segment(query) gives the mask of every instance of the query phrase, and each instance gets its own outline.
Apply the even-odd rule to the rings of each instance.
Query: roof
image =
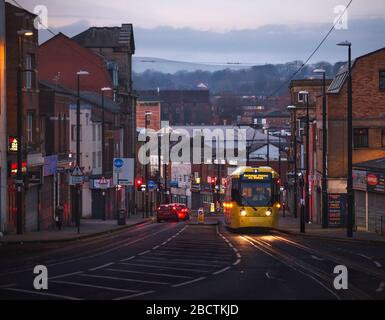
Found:
[[[347,63],[341,67],[335,78],[330,86],[328,90],[328,93],[333,94],[339,94],[341,91],[343,87],[346,82],[348,75],[348,63]],[[358,61],[365,58],[369,56],[380,52],[384,50],[385,50],[385,47],[369,53],[368,53],[357,58],[353,60],[352,61],[352,68],[353,70],[355,66]]]
[[[89,48],[128,48],[128,50],[131,54],[135,54],[135,45],[133,28],[132,24],[122,24],[122,27],[92,27],[72,38],[74,41],[83,46]]]
[[[177,103],[191,103],[195,104],[200,103],[204,103],[211,104],[210,97],[210,92],[207,90],[158,90],[142,90],[137,92],[140,98],[141,96],[150,97],[157,97],[158,101],[160,100],[164,103],[168,104]]]
[[[77,91],[69,89],[62,85],[42,80],[38,82],[41,85],[58,93],[69,95],[75,98],[77,97]],[[85,91],[80,91],[80,97],[83,102],[87,102],[93,104],[93,105],[101,108],[101,102],[102,98],[101,94],[93,92]],[[105,96],[104,106],[106,110],[117,113],[120,111],[120,106],[111,99]]]
[[[385,158],[380,158],[378,159],[372,160],[360,163],[354,164],[354,167],[359,168],[368,169],[376,171],[381,171],[385,172]]]

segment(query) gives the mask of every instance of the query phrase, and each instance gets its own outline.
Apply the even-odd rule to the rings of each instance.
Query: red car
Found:
[[[185,205],[177,204],[171,204],[167,205],[162,205],[158,208],[157,213],[157,222],[159,223],[163,221],[174,221],[176,222],[189,220],[189,212],[186,206]]]

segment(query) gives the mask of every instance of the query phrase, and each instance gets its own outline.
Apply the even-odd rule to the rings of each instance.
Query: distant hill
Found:
[[[194,72],[199,70],[213,72],[223,70],[225,69],[238,70],[252,67],[250,65],[238,64],[237,62],[220,64],[203,64],[189,62],[175,61],[163,59],[156,58],[140,57],[133,57],[133,68],[134,72],[141,73],[149,70],[159,72],[165,73],[174,74],[180,71]]]
[[[190,63],[170,61],[160,59],[148,58],[141,58],[140,62],[136,61],[134,64],[134,88],[137,90],[154,90],[159,89],[163,90],[172,89],[182,90],[201,89],[209,89],[213,95],[226,92],[242,95],[259,96],[281,95],[287,91],[289,80],[303,63],[299,61],[276,65],[270,64],[258,66],[246,67],[242,65],[237,65],[209,66]],[[295,79],[312,78],[316,76],[313,71],[315,68],[322,68],[326,70],[328,78],[333,78],[336,74],[343,63],[331,64],[327,62],[320,62],[315,64],[304,67],[301,72],[296,75]],[[213,70],[204,69],[204,67],[212,67]],[[141,68],[142,72],[137,71]],[[160,71],[163,67],[164,71]]]

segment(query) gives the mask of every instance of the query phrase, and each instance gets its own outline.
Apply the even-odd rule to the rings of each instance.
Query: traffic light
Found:
[[[141,192],[142,190],[143,180],[141,178],[137,178],[139,179],[136,179],[136,185],[137,191]]]

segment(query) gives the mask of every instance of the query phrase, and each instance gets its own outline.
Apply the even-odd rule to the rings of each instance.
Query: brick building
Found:
[[[135,42],[133,24],[123,24],[119,27],[92,27],[72,38],[72,40],[103,58],[107,64],[107,69],[112,80],[112,86],[114,89],[114,101],[118,103],[121,108],[120,117],[120,122],[123,129],[124,144],[123,147],[123,158],[136,158],[137,142],[136,107],[135,96],[133,92],[132,69],[132,57],[135,53]],[[132,187],[126,189],[128,201],[126,202],[127,209],[133,212],[135,207],[135,189],[133,185]]]
[[[157,131],[161,130],[161,102],[159,98],[155,96],[146,96],[142,95],[137,98],[137,105],[136,109],[137,113],[136,116],[136,120],[137,128],[146,128],[145,121],[146,117],[146,113],[150,113],[151,115],[147,117],[148,122],[147,125],[148,128]]]
[[[162,121],[168,121],[172,126],[187,125],[194,125],[211,124],[212,118],[212,107],[210,99],[210,92],[207,90],[161,90],[157,91],[153,90],[147,91],[139,91],[138,96],[147,96],[158,97],[161,102]]]
[[[353,127],[354,133],[353,160],[355,164],[385,157],[385,48],[355,58],[352,66],[353,92]],[[346,194],[347,190],[346,180],[347,176],[347,90],[347,80],[348,70],[346,64],[340,70],[327,92],[328,168],[328,192],[332,194]],[[317,102],[316,123],[316,146],[315,151],[316,174],[315,179],[317,199],[321,191],[320,177],[322,170],[322,98],[318,98]],[[356,200],[358,207],[363,200],[359,196]],[[319,211],[320,204],[314,208]]]
[[[14,147],[8,154],[8,211],[7,232],[15,231],[16,223],[16,200],[15,177],[17,170],[17,154],[16,149],[22,148],[23,158],[24,183],[23,194],[24,203],[21,204],[23,213],[21,217],[24,231],[35,231],[41,228],[41,217],[44,213],[40,208],[52,206],[45,191],[49,191],[51,180],[42,179],[44,160],[44,124],[40,122],[39,111],[39,101],[37,69],[38,65],[38,33],[34,28],[35,15],[6,2],[6,65],[7,71],[6,75],[7,109],[7,136],[15,142]],[[15,140],[17,136],[17,105],[18,101],[17,88],[17,79],[19,59],[21,59],[23,71],[22,77],[23,127],[23,139],[19,141]],[[18,32],[22,30],[34,31],[32,36],[21,35],[21,50],[19,50],[19,38]]]
[[[6,146],[7,144],[6,139],[7,135],[6,128],[6,98],[5,75],[6,58],[5,53],[6,50],[5,45],[5,1],[0,1],[0,233],[4,232],[5,228],[7,213],[7,195],[7,150]]]

